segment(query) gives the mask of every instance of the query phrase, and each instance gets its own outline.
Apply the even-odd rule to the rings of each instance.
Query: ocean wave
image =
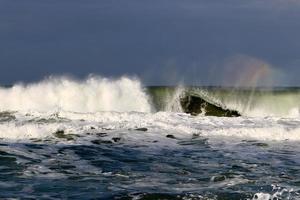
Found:
[[[49,78],[38,83],[26,84],[17,84],[9,88],[0,88],[0,111],[20,111],[24,112],[29,111],[41,111],[45,112],[54,110],[59,111],[63,110],[67,111],[82,112],[114,111],[125,112],[129,111],[150,112],[151,110],[151,105],[145,92],[144,91],[140,81],[134,78],[122,77],[118,79],[111,79],[94,76],[81,81],[63,77],[57,77]]]

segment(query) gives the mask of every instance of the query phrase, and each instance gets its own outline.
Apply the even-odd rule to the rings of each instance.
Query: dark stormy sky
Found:
[[[90,74],[97,74],[102,76],[117,77],[125,74],[138,76],[146,85],[174,84],[181,82],[198,85],[237,85],[258,84],[287,85],[300,86],[300,0],[122,0],[0,0],[0,84],[10,84],[20,81],[35,81],[50,75],[70,75],[79,78],[83,78]]]

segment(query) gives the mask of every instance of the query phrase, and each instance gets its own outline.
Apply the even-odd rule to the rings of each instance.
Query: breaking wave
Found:
[[[176,111],[178,101],[174,101],[174,97],[181,100],[181,110],[188,113],[215,116],[221,116],[232,117],[236,116],[259,117],[299,117],[300,111],[300,92],[299,88],[259,88],[255,89],[247,88],[242,88],[238,89],[234,88],[208,87],[185,87],[185,89],[173,87],[150,87],[148,89],[156,108],[167,111]]]
[[[128,111],[151,112],[151,106],[139,80],[131,78],[123,77],[117,80],[98,77],[91,77],[82,81],[78,81],[67,78],[50,78],[40,82],[31,84],[17,84],[10,88],[0,88],[0,111],[38,111],[45,112],[54,110],[58,111],[89,112],[107,111],[130,112]]]
[[[173,112],[185,112],[194,115],[204,115],[224,117],[235,117],[239,116],[254,117],[298,117],[300,108],[300,90],[297,88],[254,89],[240,89],[216,87],[167,87],[163,86],[149,87],[144,87],[138,79],[134,78],[122,77],[118,79],[112,79],[96,76],[92,76],[84,80],[76,80],[64,77],[52,77],[36,83],[26,84],[17,84],[11,87],[0,87],[0,112],[8,111],[29,112],[35,111],[42,112],[54,112],[65,111],[87,113],[92,113],[104,111],[129,112],[145,112],[147,113],[160,111]]]

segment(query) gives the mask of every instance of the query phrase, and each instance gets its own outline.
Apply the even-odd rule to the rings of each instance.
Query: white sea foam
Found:
[[[0,122],[0,137],[10,139],[21,139],[51,137],[58,130],[64,130],[65,134],[70,134],[85,135],[91,132],[91,128],[96,131],[112,130],[116,133],[121,133],[133,139],[130,135],[133,134],[132,130],[143,127],[149,129],[144,134],[140,134],[137,139],[152,137],[153,139],[163,137],[168,134],[171,134],[178,138],[188,138],[196,134],[207,138],[220,137],[225,140],[234,138],[242,140],[247,139],[251,139],[269,141],[300,141],[300,120],[288,118],[250,118],[246,117],[232,118],[206,117],[202,116],[194,117],[183,113],[161,112],[153,113],[131,112],[106,112],[86,113],[70,112],[64,111],[52,114],[34,111],[28,114],[14,114],[17,118],[8,122]]]
[[[51,111],[55,110],[60,111],[62,110],[78,112],[116,111],[123,112],[129,111],[150,112],[151,108],[148,98],[143,89],[140,82],[136,79],[124,77],[116,80],[98,77],[91,77],[82,81],[78,81],[71,79],[61,77],[63,78],[50,78],[37,83],[24,85],[20,84],[15,85],[11,88],[0,88],[0,110],[5,111],[9,110],[16,111]]]
[[[181,85],[179,85],[176,89],[173,95],[172,96],[167,98],[166,100],[167,102],[165,110],[167,111],[176,112],[183,112],[183,110],[180,103],[180,99],[184,93],[184,89],[185,90],[183,86]]]
[[[144,91],[140,81],[130,78],[125,77],[118,79],[110,79],[98,77],[91,77],[82,81],[65,78],[52,78],[33,84],[26,85],[18,84],[10,88],[0,88],[0,111],[12,110],[17,112],[11,113],[12,119],[9,115],[5,114],[4,118],[0,114],[0,138],[11,139],[21,139],[51,137],[58,130],[64,130],[65,134],[79,134],[83,135],[90,132],[92,127],[97,130],[114,130],[125,134],[130,135],[135,128],[145,127],[149,130],[144,134],[136,137],[148,136],[160,138],[160,135],[172,134],[179,138],[184,137],[189,137],[195,134],[210,138],[215,137],[249,139],[272,141],[300,141],[300,121],[298,118],[264,117],[259,116],[253,117],[224,118],[200,116],[196,117],[181,112],[178,100],[183,91],[180,86],[175,93],[175,99],[170,100],[171,104],[177,108],[169,109],[173,112],[153,112],[147,95]],[[288,99],[284,103],[289,107],[294,104],[294,96]],[[298,110],[293,109],[292,113],[297,116]],[[260,102],[264,102],[262,97]],[[292,99],[290,104],[287,103]],[[281,96],[281,100],[285,99]]]
[[[273,192],[269,194],[270,193],[265,193],[261,192],[257,193],[253,196],[252,200],[268,200],[285,199],[292,199],[291,197],[294,190],[292,188],[290,189],[283,188],[272,185],[273,189]]]
[[[15,123],[6,123],[4,124],[0,124],[0,138],[11,139],[20,139],[37,138],[41,138],[46,137],[51,133],[55,132],[58,128],[50,124],[46,125],[32,124],[22,124],[18,125]]]

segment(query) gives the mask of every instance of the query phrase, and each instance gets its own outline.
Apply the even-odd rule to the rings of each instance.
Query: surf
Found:
[[[93,113],[106,111],[121,112],[143,112],[147,113],[166,112],[187,113],[193,115],[224,117],[237,117],[241,116],[250,117],[298,117],[300,108],[300,88],[241,88],[219,87],[191,86],[146,86],[137,78],[124,76],[116,79],[97,76],[90,76],[82,80],[78,80],[65,77],[49,77],[39,82],[23,84],[19,83],[9,87],[0,87],[0,112],[20,112],[25,113],[36,112],[60,112],[64,111],[86,113]]]
[[[139,112],[151,112],[151,106],[147,94],[145,93],[141,83],[138,79],[134,78],[123,77],[116,79],[105,78],[98,76],[91,76],[84,80],[77,80],[65,77],[51,77],[39,82],[26,84],[16,84],[9,88],[3,87],[0,88],[0,111],[21,111],[21,112],[36,111],[44,112],[51,111],[62,111],[85,112],[113,111],[124,112],[136,111]]]
[[[180,102],[180,109],[184,112],[196,115],[210,116],[229,117],[236,117],[240,116],[251,117],[285,117],[294,118],[299,116],[300,104],[299,100],[300,98],[300,88],[242,88],[220,87],[200,87],[202,86],[168,87],[156,86],[154,87],[148,87],[148,91],[154,105],[158,110],[171,111],[178,110],[178,102]]]

